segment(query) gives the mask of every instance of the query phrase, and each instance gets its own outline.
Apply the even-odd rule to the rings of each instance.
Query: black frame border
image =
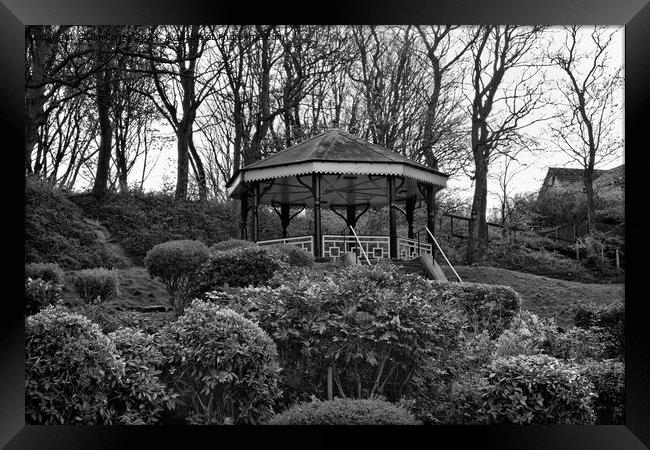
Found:
[[[486,0],[479,2],[468,0],[422,0],[394,3],[364,0],[353,3],[321,4],[316,15],[298,17],[290,14],[310,8],[307,3],[257,5],[201,0],[189,4],[170,0],[120,0],[109,2],[74,0],[2,0],[0,7],[0,75],[0,123],[4,130],[0,147],[16,166],[22,163],[24,88],[24,24],[309,23],[361,24],[422,23],[484,24],[491,23],[552,24],[608,24],[625,26],[626,235],[635,245],[628,245],[626,283],[626,425],[612,426],[449,426],[406,428],[391,427],[343,429],[258,427],[250,431],[239,427],[25,426],[24,418],[24,325],[20,293],[22,285],[18,253],[24,252],[17,238],[7,239],[18,248],[5,275],[12,287],[12,295],[7,295],[0,316],[0,380],[0,444],[8,449],[82,449],[151,448],[187,446],[199,447],[199,441],[219,445],[233,439],[242,444],[252,439],[302,447],[316,443],[340,445],[350,434],[359,434],[364,441],[407,443],[424,442],[436,447],[444,440],[453,443],[453,447],[509,449],[641,449],[650,447],[650,361],[647,345],[650,335],[643,310],[646,295],[639,296],[644,257],[650,249],[640,229],[644,222],[643,204],[645,189],[641,172],[648,164],[647,124],[650,107],[650,7],[647,0],[575,0],[570,2],[561,0]],[[12,220],[5,222],[6,236],[21,236],[24,232],[18,217],[24,217],[24,205],[14,188],[24,182],[23,176],[17,172],[3,176],[9,183]]]

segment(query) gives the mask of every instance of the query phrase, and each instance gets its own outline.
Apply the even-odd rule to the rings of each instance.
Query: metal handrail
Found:
[[[363,254],[369,266],[371,264],[367,255],[367,254],[363,248],[359,239],[354,229],[350,224],[349,227],[351,230],[357,242],[358,246],[360,250]]]
[[[423,229],[425,229],[433,240],[433,241],[440,252],[451,269],[458,279],[459,282],[462,282],[462,280],[456,271],[451,264],[436,240],[432,233],[428,228],[427,226],[423,227]],[[421,228],[418,232],[418,233],[423,230]]]

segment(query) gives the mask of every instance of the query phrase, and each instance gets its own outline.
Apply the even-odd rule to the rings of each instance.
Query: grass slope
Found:
[[[510,286],[521,295],[522,307],[540,315],[555,317],[559,326],[566,328],[572,324],[568,314],[570,307],[577,302],[583,300],[593,300],[600,303],[608,303],[618,299],[624,299],[624,284],[605,284],[583,283],[552,278],[493,267],[454,266],[463,281],[491,284],[500,284]],[[456,279],[447,265],[442,269],[450,280]]]

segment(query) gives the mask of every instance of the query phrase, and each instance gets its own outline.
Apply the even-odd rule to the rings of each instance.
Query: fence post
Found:
[[[604,251],[605,245],[603,244],[601,244],[601,260],[603,267],[605,264],[605,260]]]
[[[579,250],[579,245],[577,240],[575,241],[576,253],[576,257],[577,261],[580,261]]]
[[[619,251],[617,248],[615,251],[616,259],[616,263],[617,271],[621,272],[620,271],[620,266]]]
[[[327,370],[327,392],[328,400],[332,400],[333,398],[333,367],[330,365]]]

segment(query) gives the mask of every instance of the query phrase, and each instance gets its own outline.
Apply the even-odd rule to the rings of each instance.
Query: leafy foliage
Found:
[[[490,423],[547,424],[594,424],[595,415],[591,405],[593,394],[593,386],[585,375],[581,374],[578,369],[555,358],[545,355],[521,355],[512,357],[496,359],[484,372],[488,385],[483,391],[483,407]]]
[[[40,310],[49,305],[54,305],[59,303],[61,299],[62,286],[49,281],[45,281],[41,279],[35,279],[27,278],[25,281],[25,315],[30,315],[38,313]]]
[[[602,341],[607,345],[606,351],[609,358],[623,358],[624,352],[624,340],[625,306],[623,300],[618,300],[614,302],[606,304],[600,304],[593,302],[582,302],[575,305],[571,311],[571,316],[575,326],[585,329],[597,327],[601,330],[595,330],[607,336]]]
[[[216,243],[210,247],[210,252],[213,253],[220,251],[231,250],[236,248],[249,247],[253,247],[258,245],[253,242],[244,240],[236,239],[226,239],[228,240],[221,241]]]
[[[313,267],[314,262],[314,258],[312,254],[294,245],[284,244],[276,244],[269,247],[269,252],[291,267]]]
[[[25,261],[37,263],[56,262],[63,268],[76,270],[100,266],[109,267],[117,267],[124,262],[111,253],[103,242],[98,239],[94,228],[87,221],[79,207],[70,201],[65,194],[40,181],[34,177],[27,177],[25,188]]]
[[[108,335],[125,363],[125,372],[119,383],[116,384],[110,398],[110,403],[120,415],[120,422],[126,424],[153,424],[158,422],[160,414],[166,409],[174,409],[176,394],[169,393],[164,383],[159,380],[160,368],[163,363],[164,359],[152,336],[134,328],[121,328]]]
[[[595,393],[598,395],[594,402],[594,408],[596,415],[596,424],[623,424],[625,416],[624,364],[620,361],[612,360],[596,361],[593,360],[589,361],[585,361],[580,372],[587,376],[595,386]]]
[[[124,365],[117,354],[114,344],[100,331],[99,327],[83,316],[73,313],[60,306],[49,306],[36,315],[27,317],[25,325],[25,358],[26,382],[25,386],[26,418],[27,422],[33,424],[98,424],[111,423],[114,412],[109,406],[108,395],[113,384],[124,372]]]
[[[25,278],[38,279],[60,285],[64,283],[64,273],[60,266],[56,263],[33,263],[25,265]]]
[[[504,331],[498,338],[496,342],[496,355],[504,357],[508,356],[527,355],[546,353],[554,341],[558,333],[557,326],[553,318],[545,317],[540,317],[526,310],[521,310],[514,318],[509,328]]]
[[[170,312],[150,312],[130,311],[124,310],[114,303],[109,302],[105,303],[98,303],[86,304],[70,307],[71,310],[85,316],[98,325],[104,333],[109,333],[123,327],[137,328],[148,333],[155,333],[161,330],[166,324],[175,319],[175,315]]]
[[[119,276],[117,271],[100,268],[86,269],[77,272],[73,275],[72,280],[75,292],[87,303],[98,302],[103,302],[115,298],[119,293]]]
[[[178,315],[182,314],[192,291],[196,289],[198,272],[201,267],[209,258],[209,250],[202,242],[189,240],[178,240],[163,243],[155,246],[147,252],[144,262],[148,272],[153,277],[159,277],[165,285],[170,295],[170,299],[174,312]]]
[[[280,356],[287,403],[308,398],[313,394],[325,395],[324,384],[328,367],[332,368],[336,393],[355,398],[367,398],[378,394],[397,400],[408,388],[412,372],[430,358],[434,357],[442,359],[460,344],[460,334],[465,318],[462,312],[440,299],[427,281],[416,275],[407,275],[400,272],[392,265],[367,267],[353,266],[336,270],[328,277],[317,279],[303,268],[277,274],[273,281],[274,287],[245,288],[231,292],[214,292],[207,295],[210,300],[234,309],[257,322],[276,342]]]
[[[211,255],[209,259],[200,270],[198,277],[198,291],[202,293],[214,290],[221,287],[226,283],[232,287],[238,287],[263,285],[271,279],[274,273],[283,264],[279,260],[262,247],[255,246],[253,247],[240,247],[224,251],[219,251]]]
[[[364,399],[348,399],[336,398],[330,401],[321,401],[317,400],[296,404],[286,411],[273,417],[267,424],[274,425],[415,425],[420,424],[409,411],[394,404],[378,398]]]
[[[122,245],[135,264],[143,264],[147,251],[156,245],[175,240],[189,239],[211,244],[228,238],[236,232],[238,221],[232,220],[231,204],[212,201],[205,202],[197,201],[175,202],[173,193],[157,192],[145,193],[131,192],[127,194],[110,194],[100,201],[96,200],[91,194],[78,194],[70,197],[87,215],[100,221]]]
[[[279,370],[276,346],[266,333],[255,324],[234,312],[200,300],[195,300],[185,311],[184,315],[164,328],[161,333],[163,351],[166,357],[167,378],[180,394],[189,422],[197,424],[222,424],[229,420],[236,424],[263,422],[273,414],[272,405],[280,393],[277,384]]]

